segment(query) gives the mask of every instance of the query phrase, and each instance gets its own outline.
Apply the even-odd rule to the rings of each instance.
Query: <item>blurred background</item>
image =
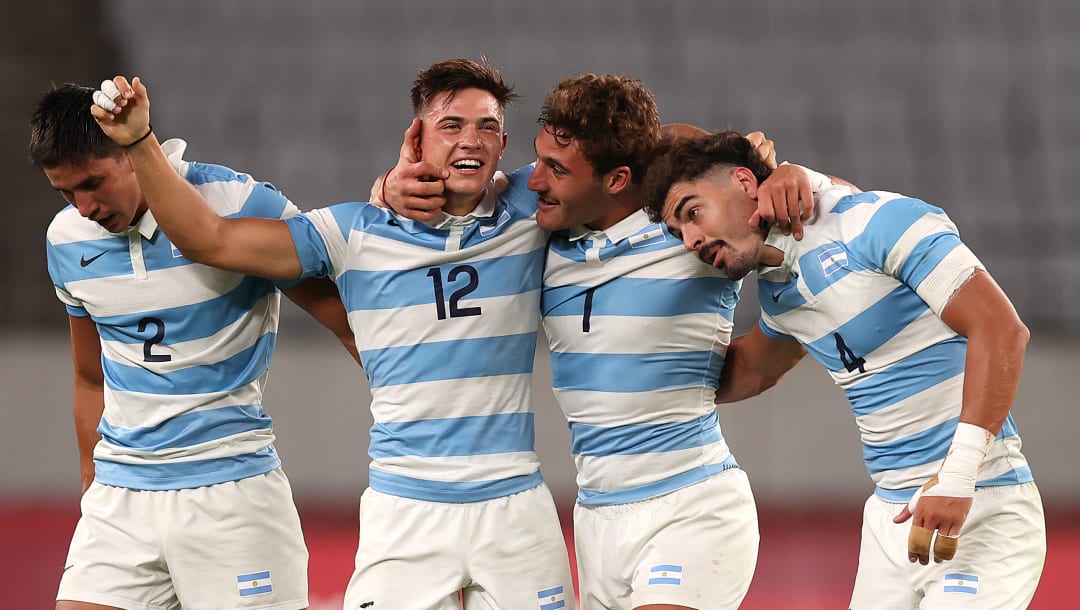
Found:
[[[418,70],[446,57],[488,58],[523,95],[506,120],[511,141],[502,166],[511,169],[531,161],[537,114],[546,92],[564,76],[612,71],[640,78],[656,95],[664,122],[690,122],[709,129],[763,130],[776,142],[779,157],[849,179],[864,188],[901,191],[944,207],[1034,332],[1014,413],[1047,508],[1049,547],[1046,570],[1032,609],[1077,608],[1067,581],[1080,567],[1080,454],[1075,439],[1080,417],[1074,383],[1080,371],[1080,212],[1069,178],[1080,163],[1080,4],[1070,0],[865,3],[824,0],[789,2],[562,0],[515,2],[208,0],[38,0],[27,4],[6,0],[0,24],[0,174],[9,191],[0,239],[0,542],[7,608],[51,608],[68,541],[78,515],[78,470],[71,411],[71,371],[64,309],[54,296],[45,267],[44,228],[64,203],[26,159],[27,121],[39,96],[56,83],[94,84],[115,74],[141,75],[149,87],[157,136],[186,138],[189,159],[223,164],[275,183],[303,209],[366,198],[372,179],[393,165],[410,113],[408,91]],[[761,516],[762,545],[757,574],[744,608],[846,608],[857,559],[861,503],[872,490],[849,408],[822,369],[807,361],[765,397],[719,411],[726,436],[753,483]],[[328,335],[287,304],[267,399],[311,546],[311,609],[339,608],[356,544],[356,503],[367,482],[368,389],[362,374]],[[534,381],[538,442],[546,479],[567,515],[575,494],[568,431],[552,396],[545,340],[541,338]],[[745,330],[757,316],[752,281],[745,291],[736,326]]]

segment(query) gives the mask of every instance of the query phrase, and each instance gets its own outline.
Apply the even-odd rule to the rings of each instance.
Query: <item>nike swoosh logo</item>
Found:
[[[86,267],[95,261],[106,253],[106,251],[103,251],[98,254],[90,258],[86,258],[84,254],[80,260],[80,267]]]
[[[775,292],[771,295],[771,297],[774,303],[778,303],[778,301],[780,297],[786,289],[785,287],[785,289]]]

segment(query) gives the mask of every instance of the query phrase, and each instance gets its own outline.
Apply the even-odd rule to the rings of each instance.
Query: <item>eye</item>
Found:
[[[693,221],[697,216],[699,211],[699,207],[693,207],[688,211],[686,215],[688,220]]]
[[[460,128],[460,125],[457,123],[449,122],[443,124],[442,127],[443,130],[455,130]]]
[[[493,133],[498,133],[500,127],[496,124],[485,124],[480,128],[486,131]]]

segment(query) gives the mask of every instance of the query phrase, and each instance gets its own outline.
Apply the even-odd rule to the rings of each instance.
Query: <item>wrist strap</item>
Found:
[[[153,132],[152,124],[148,124],[148,132],[134,141],[126,145],[122,145],[122,148],[129,149],[140,143],[150,136]]]

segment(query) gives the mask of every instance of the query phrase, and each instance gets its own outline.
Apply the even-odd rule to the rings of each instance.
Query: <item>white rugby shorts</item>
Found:
[[[127,610],[202,610],[267,608],[297,610],[308,606],[307,572],[308,556],[289,482],[280,468],[267,473],[235,481],[190,489],[155,491],[132,490],[93,483],[81,499],[82,516],[76,525],[56,599],[71,600],[118,607]]]

